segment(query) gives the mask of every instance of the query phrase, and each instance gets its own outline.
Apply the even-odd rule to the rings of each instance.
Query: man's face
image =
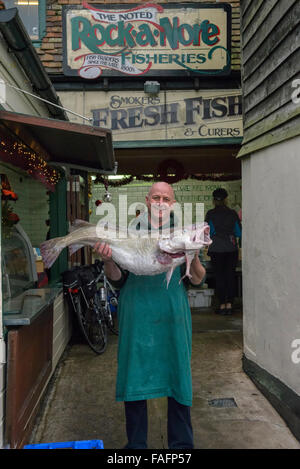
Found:
[[[146,204],[150,214],[151,212],[151,217],[157,220],[166,221],[169,217],[172,206],[175,201],[174,197],[174,193],[172,187],[166,183],[162,182],[153,185],[149,193],[146,197]]]

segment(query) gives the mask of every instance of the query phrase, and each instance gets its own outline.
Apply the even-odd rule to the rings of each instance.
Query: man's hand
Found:
[[[112,251],[109,245],[106,243],[99,241],[94,245],[94,251],[98,253],[102,259],[105,264],[108,261],[112,261]]]
[[[112,250],[108,244],[100,241],[99,241],[95,243],[94,248],[93,248],[96,253],[99,254],[104,263],[104,271],[106,276],[110,279],[114,281],[119,281],[122,275],[120,270],[116,263],[113,261],[112,256]]]
[[[202,264],[201,263],[199,257],[199,249],[195,254],[195,255],[191,264],[190,272],[192,276],[190,280],[191,280],[191,283],[195,285],[199,285],[202,281],[205,275],[206,271]]]

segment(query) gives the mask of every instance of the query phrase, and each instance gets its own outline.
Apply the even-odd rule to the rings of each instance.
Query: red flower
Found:
[[[13,213],[9,213],[8,216],[8,220],[14,223],[14,224],[18,223],[20,219],[19,219],[18,215],[12,212]]]
[[[100,200],[96,200],[95,203],[96,206],[98,206],[102,204],[102,201]]]
[[[14,200],[14,201],[18,199],[18,198],[17,194],[10,190],[2,189],[2,199],[6,200],[4,199]]]

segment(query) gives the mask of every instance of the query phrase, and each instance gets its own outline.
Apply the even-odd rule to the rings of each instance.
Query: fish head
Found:
[[[176,256],[177,258],[180,254],[184,256],[188,253],[196,252],[205,246],[209,246],[212,242],[210,235],[210,228],[208,224],[204,222],[204,223],[192,225],[181,230],[174,229],[173,233],[172,233],[167,237],[162,236],[158,242],[158,246],[161,252],[169,254],[171,257]]]
[[[191,264],[196,253],[205,246],[209,246],[212,242],[210,235],[210,228],[208,224],[204,222],[204,223],[192,225],[182,230],[176,229],[168,236],[162,236],[158,241],[158,251],[156,257],[158,262],[168,267],[167,280],[167,285],[169,284],[172,273],[175,267],[185,262],[186,262],[186,270],[185,274],[182,278],[187,277],[192,278],[190,271]]]

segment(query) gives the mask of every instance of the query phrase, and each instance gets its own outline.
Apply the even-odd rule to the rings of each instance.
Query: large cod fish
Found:
[[[120,227],[118,233],[102,225],[96,225],[80,220],[75,220],[68,235],[51,239],[42,243],[40,248],[45,267],[50,268],[65,247],[69,247],[70,255],[84,246],[94,246],[97,241],[102,241],[108,244],[112,250],[112,259],[122,268],[137,275],[157,275],[166,271],[167,287],[172,276],[173,270],[178,266],[186,262],[186,271],[184,277],[191,277],[190,266],[196,252],[212,243],[210,236],[210,226],[206,223],[196,224],[183,229],[172,228],[167,235],[163,234],[152,237],[147,232],[127,235]],[[123,237],[119,234],[123,231]]]

